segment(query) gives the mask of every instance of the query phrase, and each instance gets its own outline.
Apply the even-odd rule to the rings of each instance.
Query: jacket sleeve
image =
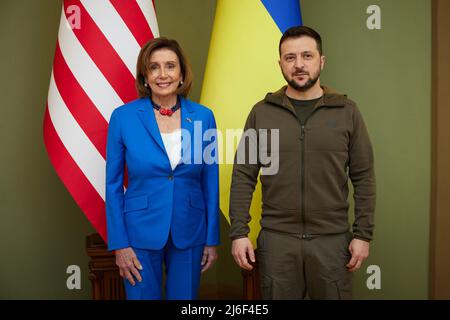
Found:
[[[244,128],[244,132],[239,143],[234,160],[230,196],[230,210],[229,214],[231,223],[229,236],[232,240],[240,238],[247,237],[250,230],[248,224],[252,220],[249,212],[252,200],[252,196],[256,186],[258,174],[261,166],[259,160],[259,157],[255,164],[248,160],[255,157],[250,157],[250,150],[258,150],[258,142],[254,135],[245,133],[256,129],[256,121],[253,110],[248,117]]]
[[[107,222],[108,244],[109,251],[129,247],[128,234],[125,226],[123,209],[124,207],[124,193],[123,184],[124,180],[125,148],[122,139],[119,114],[116,109],[111,116],[108,129],[106,163],[106,214]]]
[[[207,246],[215,246],[220,244],[220,227],[219,190],[218,146],[217,141],[217,132],[215,119],[213,113],[211,112],[209,120],[209,124],[205,133],[205,137],[209,138],[211,142],[207,146],[204,151],[204,165],[202,169],[202,175],[201,179],[202,187],[202,191],[205,199],[206,209],[207,232],[206,243]]]
[[[353,132],[350,140],[349,159],[349,176],[354,187],[355,219],[353,226],[354,237],[362,240],[369,241],[373,239],[374,219],[374,215],[376,196],[376,186],[374,168],[374,158],[372,146],[367,129],[362,116],[356,105],[354,105],[353,122]]]

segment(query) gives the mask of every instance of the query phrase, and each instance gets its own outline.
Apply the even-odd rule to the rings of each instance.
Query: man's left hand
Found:
[[[349,248],[348,248],[351,254],[351,259],[347,265],[346,266],[349,270],[351,272],[358,270],[361,266],[363,262],[369,255],[369,242],[362,240],[354,238],[350,243]]]

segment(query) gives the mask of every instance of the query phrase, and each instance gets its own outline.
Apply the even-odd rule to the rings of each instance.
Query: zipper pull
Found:
[[[305,126],[303,125],[301,125],[301,138],[300,138],[303,142],[305,135]]]

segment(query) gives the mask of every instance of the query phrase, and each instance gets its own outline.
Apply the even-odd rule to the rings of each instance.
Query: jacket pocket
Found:
[[[124,212],[134,211],[139,210],[146,209],[148,206],[148,196],[146,195],[142,195],[144,196],[139,196],[130,198],[124,200]]]
[[[192,208],[194,208],[199,209],[204,211],[205,209],[205,207],[203,197],[201,193],[191,193],[189,199],[189,203]]]
[[[352,300],[352,274],[345,266],[336,269],[331,272],[331,276],[332,280],[328,283],[329,289],[327,293],[326,299],[341,300]]]

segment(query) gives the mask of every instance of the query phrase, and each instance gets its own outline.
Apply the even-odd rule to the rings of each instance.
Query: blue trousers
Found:
[[[135,280],[136,284],[132,286],[127,279],[124,279],[126,295],[128,300],[162,300],[162,286],[163,262],[165,265],[165,272],[166,278],[165,285],[166,299],[171,300],[191,300],[197,298],[200,283],[201,267],[201,263],[204,245],[181,250],[173,246],[170,235],[167,244],[160,250],[152,250],[133,248],[137,256],[143,267],[143,270],[138,270],[142,278],[142,283]]]

